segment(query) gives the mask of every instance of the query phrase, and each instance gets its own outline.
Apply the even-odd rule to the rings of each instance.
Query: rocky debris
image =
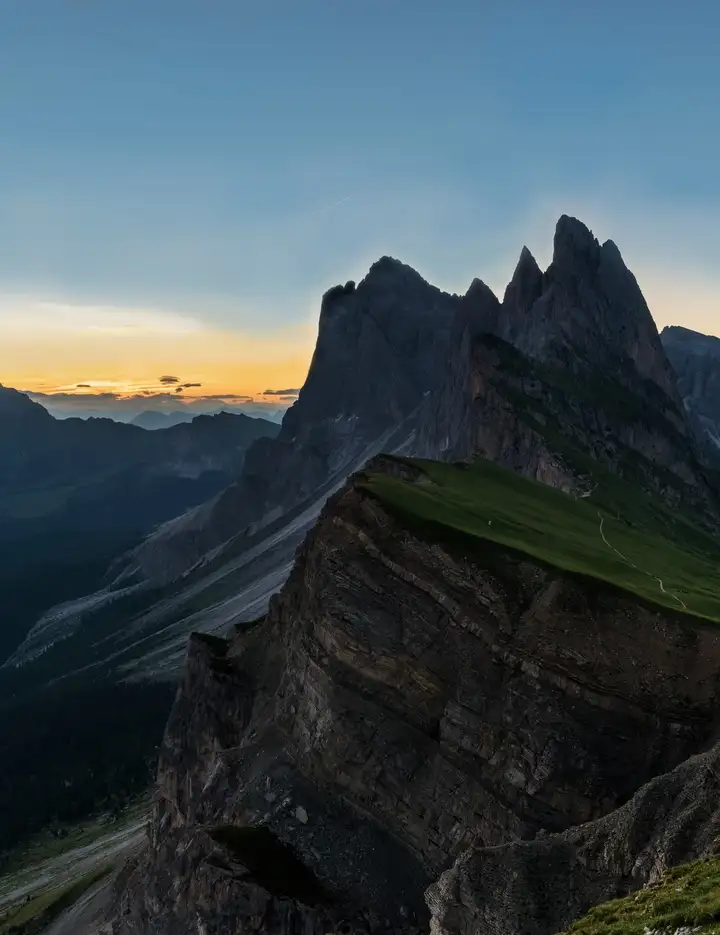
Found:
[[[572,578],[495,546],[471,558],[409,534],[365,490],[360,475],[331,500],[302,549],[290,578],[263,621],[234,639],[225,653],[198,637],[191,643],[186,674],[163,741],[150,843],[143,857],[127,872],[116,903],[115,935],[181,935],[202,929],[209,935],[243,932],[337,931],[344,924],[370,932],[426,932],[429,920],[422,893],[463,855],[521,840],[522,847],[546,847],[549,857],[535,860],[549,880],[574,868],[571,838],[556,855],[553,838],[533,844],[537,831],[561,832],[574,825],[596,821],[621,806],[646,781],[673,768],[708,742],[716,719],[720,637],[718,628],[646,605],[603,584]],[[218,827],[231,837],[269,833],[292,854],[292,873],[316,895],[282,889],[263,866],[249,866],[240,849],[218,848]],[[430,901],[434,916],[451,932],[451,914]]]

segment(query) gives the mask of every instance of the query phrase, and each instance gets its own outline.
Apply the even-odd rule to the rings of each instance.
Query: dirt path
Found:
[[[672,592],[667,591],[661,578],[645,571],[637,566],[611,544],[606,537],[604,531],[604,525],[605,517],[597,510],[600,521],[600,534],[604,544],[623,560],[628,565],[658,582],[661,592],[666,595],[671,597],[678,602],[683,610],[687,611],[687,607],[684,601]]]

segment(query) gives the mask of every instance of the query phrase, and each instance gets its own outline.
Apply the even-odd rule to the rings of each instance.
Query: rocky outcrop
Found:
[[[717,464],[720,453],[720,338],[703,334],[678,326],[671,326],[663,329],[661,337],[664,348],[677,376],[679,390],[694,428],[710,459]]]
[[[720,683],[720,630],[642,602],[605,584],[565,574],[490,543],[473,551],[411,535],[367,490],[360,474],[328,503],[265,619],[226,643],[200,636],[192,639],[188,664],[162,749],[150,842],[143,856],[124,876],[115,907],[115,935],[309,931],[426,932],[424,890],[472,847],[494,847],[601,819],[628,801],[638,787],[696,753],[713,736]],[[447,931],[480,932],[472,915],[452,929],[449,893],[468,897],[446,876],[433,922]],[[413,469],[379,459],[372,470],[400,471],[413,480]]]
[[[623,807],[603,818],[559,834],[493,848],[471,848],[428,890],[427,897],[432,916],[431,930],[434,935],[472,935],[491,931],[495,935],[556,935],[596,905],[658,882],[669,868],[699,858],[720,853],[720,745],[706,752],[691,758],[672,771],[649,782]]]

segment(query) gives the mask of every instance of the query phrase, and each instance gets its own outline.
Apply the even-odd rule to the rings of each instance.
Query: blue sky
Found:
[[[524,242],[547,263],[555,218],[562,212],[580,215],[602,239],[612,236],[638,276],[657,319],[719,331],[720,171],[720,5],[710,0],[621,2],[401,0],[3,0],[0,13],[0,336],[37,319],[37,303],[58,303],[97,323],[107,309],[201,323],[203,328],[233,334],[259,354],[272,355],[273,342],[310,344],[321,292],[336,281],[358,277],[383,252],[399,257],[445,288],[461,292],[475,274],[501,290]],[[0,347],[0,377],[10,364]],[[43,368],[28,359],[28,375]]]

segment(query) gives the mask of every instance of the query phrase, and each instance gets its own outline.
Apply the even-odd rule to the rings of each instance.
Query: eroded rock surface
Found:
[[[490,931],[494,935],[551,935],[564,930],[592,907],[659,881],[667,868],[720,852],[720,746],[714,746],[707,752],[691,758],[672,771],[649,782],[627,804],[606,817],[560,834],[494,848],[471,848],[428,890],[428,902],[432,912],[432,935],[479,935]]]

